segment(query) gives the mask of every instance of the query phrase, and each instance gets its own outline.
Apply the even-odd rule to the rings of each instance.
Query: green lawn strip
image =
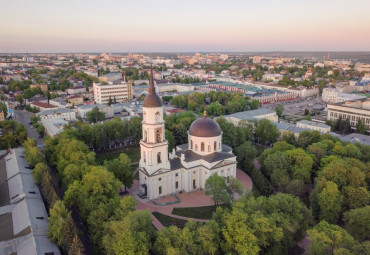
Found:
[[[153,216],[159,221],[161,222],[163,226],[165,226],[174,225],[178,227],[183,228],[184,226],[187,222],[186,220],[179,219],[168,216],[158,212],[152,212]]]
[[[172,214],[190,218],[199,219],[211,219],[213,214],[214,211],[215,213],[215,207],[213,204],[212,206],[192,207],[177,207],[173,208]],[[229,205],[229,204],[226,204],[222,205],[218,205],[224,207],[230,206]]]

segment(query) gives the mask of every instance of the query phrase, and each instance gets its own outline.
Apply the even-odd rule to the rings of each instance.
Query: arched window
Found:
[[[158,112],[156,112],[155,117],[155,121],[159,122],[160,120],[160,113]]]
[[[221,148],[221,143],[219,143],[219,151]]]
[[[218,150],[217,149],[217,142],[215,140],[214,145],[214,151]]]
[[[191,139],[191,149],[193,149],[193,141]]]
[[[205,146],[203,141],[201,144],[201,151],[205,151]]]
[[[157,157],[157,163],[161,163],[161,154],[162,153],[158,152]]]
[[[208,145],[208,152],[211,152],[211,145]]]
[[[198,145],[196,143],[195,147],[195,151],[198,151]]]
[[[143,120],[146,120],[146,112],[144,110],[143,115]]]
[[[147,139],[147,132],[148,131],[144,130],[144,140],[146,143]]]
[[[161,135],[161,130],[159,129],[157,130],[156,131],[156,142],[158,143],[162,142]]]
[[[143,152],[143,162],[146,162],[146,154],[147,153]]]

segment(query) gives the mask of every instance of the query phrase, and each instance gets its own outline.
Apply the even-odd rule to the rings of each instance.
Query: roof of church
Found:
[[[156,94],[154,84],[153,78],[152,65],[150,67],[150,76],[149,87],[149,91],[148,95],[146,95],[144,100],[143,107],[160,107],[163,105],[161,100],[159,96]]]
[[[181,157],[181,153],[185,155],[185,162],[190,162],[202,159],[209,163],[213,163],[218,161],[227,159],[235,157],[235,155],[230,153],[224,152],[216,152],[206,155],[200,155],[190,150],[186,150],[184,151],[180,151],[176,152],[177,157]]]
[[[189,129],[189,134],[193,136],[200,137],[213,137],[221,135],[222,133],[221,129],[217,122],[212,119],[208,117],[204,114],[203,118],[199,118],[192,123]]]

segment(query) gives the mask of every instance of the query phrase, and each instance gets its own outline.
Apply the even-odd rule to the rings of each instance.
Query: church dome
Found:
[[[189,129],[189,135],[199,137],[213,137],[220,136],[222,132],[220,127],[217,122],[212,119],[205,116],[203,118],[199,118],[192,123]]]

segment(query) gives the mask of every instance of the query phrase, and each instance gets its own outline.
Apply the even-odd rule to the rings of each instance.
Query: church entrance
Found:
[[[196,189],[196,181],[197,180],[193,179],[193,189]]]

